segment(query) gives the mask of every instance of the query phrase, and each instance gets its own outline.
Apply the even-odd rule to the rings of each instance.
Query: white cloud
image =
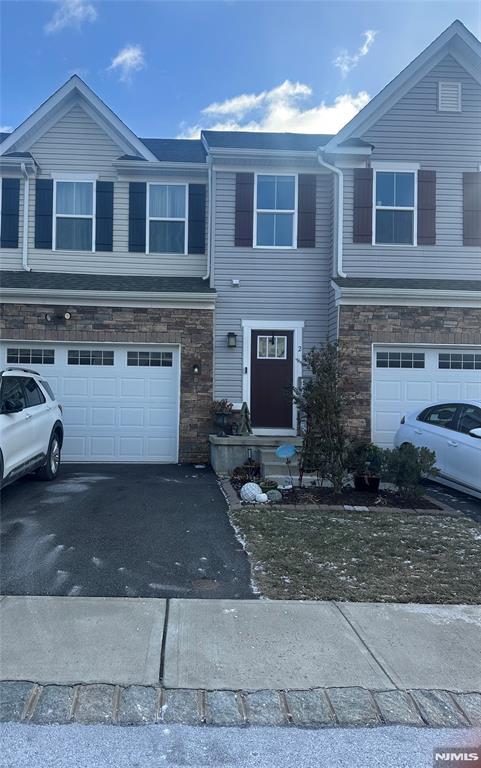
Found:
[[[311,107],[304,106],[303,102],[313,94],[310,85],[287,80],[271,90],[258,93],[244,94],[223,101],[210,104],[201,111],[201,117],[198,123],[190,126],[182,124],[179,138],[198,138],[202,129],[234,131],[239,130],[269,132],[336,133],[363,107],[367,104],[370,98],[364,90],[354,95],[347,93],[337,96],[332,103],[321,102]]]
[[[111,64],[108,69],[119,72],[119,79],[124,82],[130,81],[133,72],[141,70],[145,68],[145,60],[143,51],[141,45],[136,45],[128,44],[113,58]]]
[[[67,27],[73,27],[79,29],[84,22],[94,22],[97,17],[97,12],[93,4],[85,0],[56,0],[58,7],[51,19],[44,27],[45,33],[55,33]]]
[[[347,50],[343,49],[333,61],[334,66],[339,68],[343,77],[346,77],[349,72],[356,67],[362,57],[366,56],[372,45],[378,32],[374,30],[368,30],[363,33],[364,41],[355,54],[349,54]]]
[[[13,131],[13,127],[8,125],[0,125],[0,133],[10,133]]]

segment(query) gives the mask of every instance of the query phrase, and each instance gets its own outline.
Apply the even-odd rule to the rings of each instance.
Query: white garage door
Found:
[[[63,407],[65,435],[62,457],[64,461],[135,462],[176,462],[178,458],[179,352],[176,346],[62,344],[48,343],[37,344],[11,342],[2,344],[1,367],[16,365],[33,369],[44,375]]]
[[[372,405],[372,441],[381,446],[390,447],[402,416],[432,402],[481,399],[481,347],[450,348],[445,346],[439,347],[380,346],[375,345],[373,350]]]

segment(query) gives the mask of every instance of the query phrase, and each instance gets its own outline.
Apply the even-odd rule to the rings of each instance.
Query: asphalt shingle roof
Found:
[[[205,163],[206,159],[206,152],[203,144],[201,140],[177,139],[140,138],[146,146],[160,161],[179,162]]]
[[[255,149],[262,150],[307,151],[316,151],[320,146],[324,146],[334,136],[323,134],[272,133],[266,132],[216,131],[204,130],[202,134],[211,148]]]
[[[423,279],[425,278],[373,278],[349,277],[345,278],[337,277],[333,280],[339,287],[354,288],[397,288],[419,290],[454,290],[481,291],[481,280]]]
[[[64,290],[81,291],[88,290],[162,293],[166,292],[205,293],[215,294],[215,290],[210,287],[208,282],[200,277],[179,277],[123,275],[102,275],[69,273],[13,271],[1,270],[0,275],[0,283],[2,289],[14,288],[54,290]]]

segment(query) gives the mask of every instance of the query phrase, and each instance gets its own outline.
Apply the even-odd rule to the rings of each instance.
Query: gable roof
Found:
[[[216,131],[204,130],[201,135],[210,149],[218,148],[223,149],[270,150],[299,151],[309,151],[316,152],[319,147],[324,145],[333,138],[333,134],[312,134],[290,133],[233,131]]]
[[[101,123],[114,140],[147,160],[158,160],[151,151],[86,84],[78,75],[74,75],[56,91],[44,102],[22,123],[11,133],[6,136],[0,143],[0,155],[4,155],[25,136],[29,133],[40,127],[43,121],[47,121],[50,116],[60,109],[64,103],[68,104],[72,96],[79,95],[83,98],[85,106],[93,118]]]
[[[464,25],[461,21],[456,20],[446,29],[403,70],[391,81],[347,124],[332,138],[324,149],[327,154],[336,152],[336,148],[353,137],[358,137],[383,115],[437,63],[448,53],[454,56],[465,69],[477,80],[481,83],[481,43]]]

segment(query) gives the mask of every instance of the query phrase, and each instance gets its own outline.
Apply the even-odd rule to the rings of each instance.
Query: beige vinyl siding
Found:
[[[462,177],[463,171],[476,171],[481,163],[481,86],[457,62],[452,56],[447,56],[372,127],[361,136],[374,145],[372,160],[392,161],[394,166],[397,160],[419,163],[422,169],[435,170],[437,175],[436,206],[436,245],[412,247],[394,246],[371,246],[352,242],[353,220],[353,170],[344,171],[344,268],[349,276],[444,278],[481,279],[481,254],[479,248],[463,247],[463,208]],[[462,112],[438,112],[438,84],[439,80],[454,80],[462,83]]]
[[[329,214],[332,196],[332,177],[326,174],[318,174],[317,191],[316,248],[287,250],[240,248],[234,247],[235,191],[235,172],[216,171],[215,252],[215,267],[214,284],[218,294],[215,313],[215,335],[214,398],[227,398],[234,402],[241,402],[243,369],[242,352],[242,320],[272,320],[274,328],[284,320],[304,321],[303,344],[304,352],[326,341],[328,327],[328,296],[332,259],[330,243],[330,221]],[[237,333],[237,348],[228,350],[226,337],[229,330]],[[232,279],[240,279],[240,287],[232,287]],[[293,350],[297,358],[299,351]]]
[[[29,244],[28,261],[31,268],[37,271],[106,274],[135,274],[177,276],[203,276],[207,268],[207,255],[152,254],[132,253],[128,251],[129,178],[119,180],[113,164],[124,152],[80,105],[76,105],[29,148],[39,167],[38,177],[45,178],[64,173],[91,173],[100,180],[114,181],[114,207],[113,252],[56,251],[45,249],[35,249],[35,178],[30,183],[29,228]],[[1,269],[16,269],[21,267],[21,242],[23,226],[23,182],[21,182],[20,209],[20,239],[18,251],[0,251]],[[202,182],[208,178],[189,178],[170,170],[167,179],[178,182]]]
[[[14,249],[8,248],[0,248],[0,269],[13,270],[22,269],[23,228],[24,194],[24,179],[21,177],[19,192],[19,221],[18,248]],[[2,173],[2,178],[13,177],[19,178],[16,174]],[[32,182],[30,182],[30,191],[32,188]],[[0,289],[1,287],[1,276],[0,278]]]

